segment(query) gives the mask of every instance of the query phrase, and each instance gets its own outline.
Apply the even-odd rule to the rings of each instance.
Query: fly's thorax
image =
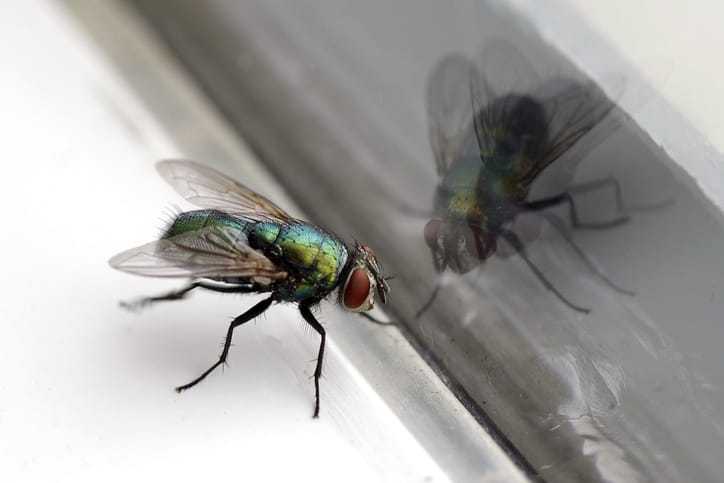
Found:
[[[297,302],[310,299],[322,299],[338,285],[340,276],[348,261],[348,250],[344,243],[333,235],[313,225],[302,222],[286,224],[263,221],[256,224],[250,231],[249,237],[251,246],[259,249],[277,264],[283,267],[289,274],[288,278],[279,286],[280,294],[284,299]]]
[[[265,251],[270,247],[274,245],[281,231],[281,224],[274,222],[256,222],[250,231],[249,238],[250,245],[255,248]]]
[[[454,219],[466,220],[467,219],[476,220],[483,223],[486,213],[485,206],[482,205],[485,199],[480,197],[480,193],[474,189],[464,188],[451,193],[447,201],[446,212],[447,217]]]
[[[482,162],[480,158],[476,156],[465,156],[456,160],[449,168],[441,182],[442,190],[452,193],[462,189],[470,189],[475,190],[480,184],[480,179],[485,175]]]
[[[453,163],[438,187],[436,195],[436,210],[446,218],[463,219],[480,219],[485,213],[485,201],[487,197],[487,189],[483,166],[479,157],[473,156],[466,156],[460,158]]]

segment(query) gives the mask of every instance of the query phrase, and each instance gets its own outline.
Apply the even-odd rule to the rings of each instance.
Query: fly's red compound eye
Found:
[[[441,221],[436,219],[432,219],[426,224],[424,228],[424,238],[427,244],[431,248],[437,247],[441,225]]]
[[[357,268],[352,271],[344,287],[343,302],[344,306],[349,310],[364,310],[363,306],[368,300],[370,293],[371,286],[367,271],[361,268]]]

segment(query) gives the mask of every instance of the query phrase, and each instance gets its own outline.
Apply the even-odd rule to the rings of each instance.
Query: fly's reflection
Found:
[[[530,64],[511,44],[497,42],[484,50],[482,72],[464,56],[450,55],[438,63],[428,82],[427,102],[430,140],[440,181],[435,195],[434,216],[425,226],[424,237],[431,251],[435,268],[440,272],[449,269],[462,274],[474,269],[499,250],[501,238],[523,259],[543,285],[571,309],[586,313],[590,310],[572,302],[552,284],[529,257],[523,239],[512,229],[521,213],[535,213],[549,221],[594,272],[593,264],[569,237],[561,219],[545,210],[560,205],[567,205],[571,225],[575,228],[599,229],[613,227],[626,221],[618,183],[612,179],[599,180],[576,188],[579,192],[611,187],[615,190],[619,215],[604,222],[591,223],[579,219],[571,189],[538,199],[530,199],[531,186],[544,170],[559,159],[611,113],[614,105],[595,84],[558,78],[541,81]],[[630,293],[618,287],[596,271],[605,282],[620,292]],[[417,315],[419,316],[430,306],[440,286]]]

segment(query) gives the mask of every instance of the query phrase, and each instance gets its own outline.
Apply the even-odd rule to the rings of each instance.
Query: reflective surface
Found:
[[[457,2],[453,8],[434,2],[359,3],[343,2],[300,3],[282,0],[244,3],[216,0],[203,9],[192,2],[175,2],[172,10],[159,3],[137,2],[220,107],[309,213],[343,233],[370,241],[388,272],[397,275],[392,284],[393,315],[406,324],[410,337],[481,422],[497,429],[501,438],[529,469],[547,480],[717,481],[718,458],[724,448],[724,373],[721,362],[724,261],[719,252],[724,243],[721,212],[703,196],[680,158],[674,162],[622,113],[604,121],[537,178],[527,200],[546,198],[603,179],[614,179],[620,186],[628,222],[605,230],[574,230],[570,236],[581,254],[548,219],[525,226],[527,214],[519,216],[529,258],[559,292],[591,312],[573,310],[547,289],[513,249],[487,259],[483,268],[437,275],[424,234],[439,182],[429,141],[426,89],[437,64],[450,53],[476,59],[492,37],[514,43],[544,80],[561,76],[589,82],[522,20],[499,3]],[[634,71],[604,72],[590,73],[617,102],[642,109],[661,105],[656,93],[640,87]],[[619,216],[614,189],[575,193],[579,219],[599,222]],[[441,292],[422,318],[414,318],[438,284]],[[674,116],[664,118],[672,132],[692,132]],[[566,210],[551,211],[566,219]]]

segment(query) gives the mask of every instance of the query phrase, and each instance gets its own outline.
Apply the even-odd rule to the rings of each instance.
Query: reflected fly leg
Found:
[[[415,320],[419,319],[432,305],[439,293],[441,286],[438,280],[429,298],[421,308],[417,312],[414,317]]]
[[[189,292],[196,288],[203,288],[207,290],[223,293],[247,293],[255,291],[252,285],[230,285],[215,283],[211,281],[200,280],[196,280],[181,288],[161,295],[155,296],[144,297],[131,301],[121,301],[119,304],[122,308],[133,311],[139,310],[160,301],[169,301],[180,300],[186,297]]]
[[[358,314],[372,323],[383,326],[393,326],[397,325],[397,323],[392,321],[384,321],[376,318],[365,312],[359,312]]]
[[[582,307],[571,302],[559,291],[555,287],[535,265],[529,258],[524,246],[516,234],[509,230],[502,230],[501,234],[507,242],[508,241],[546,288],[552,292],[566,305],[572,309],[585,314],[589,313],[590,309]]]
[[[307,305],[301,304],[299,308],[301,314],[305,320],[321,337],[321,338],[314,375],[315,393],[315,407],[313,417],[316,418],[319,416],[320,404],[319,380],[322,373],[323,360],[325,344],[326,334],[325,330],[322,325],[318,322]]]
[[[573,241],[565,227],[563,221],[557,216],[551,213],[542,212],[537,214],[546,219],[558,232],[561,236],[577,254],[584,263],[589,269],[593,273],[597,276],[607,285],[612,289],[622,294],[634,296],[635,292],[623,288],[615,283],[599,270],[590,258],[585,253],[580,246]]]
[[[624,214],[626,211],[623,200],[622,191],[619,181],[610,176],[601,179],[575,185],[568,188],[566,192],[573,194],[587,193],[608,187],[613,187],[615,198],[617,212]]]
[[[629,216],[624,214],[611,220],[604,222],[581,222],[579,218],[575,203],[570,193],[565,192],[558,195],[534,201],[525,202],[521,205],[524,212],[534,212],[543,210],[563,204],[567,203],[569,207],[569,215],[572,226],[577,229],[590,229],[595,230],[612,228],[623,224],[629,221]]]
[[[176,392],[181,392],[194,386],[200,382],[221,364],[225,363],[231,344],[234,329],[239,326],[257,317],[267,310],[273,301],[273,297],[269,297],[255,305],[247,311],[233,320],[229,326],[225,340],[224,347],[218,361],[198,377],[189,383],[176,388]]]

